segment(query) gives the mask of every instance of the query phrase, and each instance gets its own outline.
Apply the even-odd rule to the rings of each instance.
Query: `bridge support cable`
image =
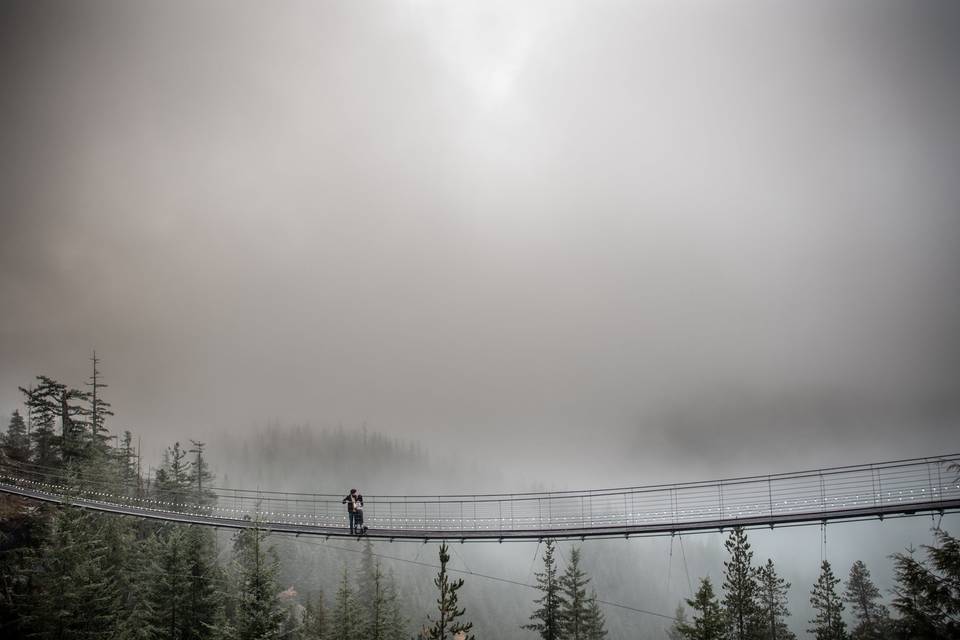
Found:
[[[921,513],[936,514],[960,510],[960,480],[949,468],[960,463],[960,454],[946,456],[710,481],[593,490],[499,494],[413,496],[395,495],[368,496],[365,517],[370,537],[388,539],[450,540],[529,540],[658,535],[679,535],[734,527],[782,526]],[[311,535],[346,537],[350,534],[339,496],[211,486],[215,499],[198,505],[183,497],[145,493],[136,486],[122,486],[70,470],[4,462],[0,464],[0,491],[38,500],[146,518],[232,528],[250,527],[253,520],[272,530]]]

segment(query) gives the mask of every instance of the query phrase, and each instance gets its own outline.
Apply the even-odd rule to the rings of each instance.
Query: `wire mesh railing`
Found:
[[[364,521],[373,533],[401,537],[436,536],[465,537],[592,535],[605,533],[684,530],[730,526],[746,523],[791,522],[864,515],[960,507],[960,454],[722,480],[596,490],[503,494],[412,496],[390,495],[364,497]],[[140,485],[72,470],[56,469],[0,462],[0,490],[15,491],[38,498],[142,516],[178,519],[225,525],[255,521],[269,527],[331,535],[345,534],[349,528],[346,509],[339,494],[282,492],[222,487],[192,487],[170,482],[144,491]]]

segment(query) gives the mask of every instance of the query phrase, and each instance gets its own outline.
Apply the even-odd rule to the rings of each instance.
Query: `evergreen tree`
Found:
[[[47,533],[39,547],[31,552],[27,570],[31,588],[21,603],[22,621],[25,626],[34,630],[38,637],[55,639],[80,638],[108,638],[117,622],[117,587],[104,567],[107,550],[101,541],[100,520],[93,515],[71,507],[57,509],[51,517]]]
[[[358,637],[363,628],[362,619],[355,594],[349,584],[347,567],[343,566],[341,582],[334,599],[334,608],[330,617],[328,640],[351,640]]]
[[[185,460],[188,452],[180,447],[180,443],[176,442],[173,447],[168,447],[163,456],[163,463],[156,473],[156,482],[158,497],[161,501],[168,503],[167,507],[175,511],[183,511],[188,501],[188,497],[191,493],[192,484],[190,476],[189,463]]]
[[[885,623],[889,616],[886,607],[879,603],[880,591],[870,578],[870,572],[862,561],[858,560],[852,565],[843,596],[844,603],[849,604],[857,620],[857,624],[851,633],[851,639],[856,640],[882,640],[885,636]]]
[[[934,531],[938,544],[924,547],[928,557],[925,562],[916,560],[913,549],[908,549],[907,554],[899,553],[894,556],[894,571],[896,583],[892,604],[901,616],[894,624],[899,637],[923,640],[930,638],[960,638],[960,541],[939,528]]]
[[[368,608],[368,614],[366,622],[366,630],[364,637],[370,640],[387,640],[389,631],[390,604],[384,578],[379,560],[374,567],[373,593],[369,596],[371,598]]]
[[[188,592],[188,563],[185,550],[184,531],[182,527],[174,525],[151,541],[150,554],[152,560],[150,571],[153,577],[150,583],[148,599],[148,627],[152,638],[171,640],[184,640],[186,611],[189,605]]]
[[[374,609],[377,596],[377,563],[374,557],[371,539],[366,538],[361,551],[359,571],[357,575],[357,599],[362,610],[365,623],[370,622],[374,616]],[[379,587],[382,596],[382,583]]]
[[[30,444],[27,427],[25,422],[18,409],[13,411],[7,431],[2,440],[3,452],[10,460],[17,462],[28,462],[30,457]]]
[[[108,441],[109,435],[105,426],[106,417],[114,415],[111,409],[111,405],[103,399],[101,391],[108,386],[103,382],[97,367],[100,361],[94,350],[91,360],[92,364],[92,373],[86,385],[91,389],[84,395],[89,405],[82,411],[89,423],[90,429],[89,435],[93,449],[98,454],[105,455],[109,449]]]
[[[809,622],[815,626],[807,631],[814,634],[817,640],[845,640],[847,635],[845,630],[846,626],[841,616],[844,606],[836,591],[836,587],[841,578],[835,578],[830,563],[825,559],[821,566],[821,573],[812,590],[810,602],[812,607],[817,613],[815,619]]]
[[[942,637],[940,631],[945,625],[946,619],[943,612],[937,605],[934,595],[937,590],[937,583],[934,576],[924,563],[916,558],[914,547],[909,547],[906,553],[898,553],[894,555],[894,576],[896,583],[892,605],[901,616],[895,623],[897,637],[912,640],[933,640]]]
[[[266,547],[267,532],[257,526],[237,532],[234,543],[234,552],[240,581],[237,605],[237,640],[259,640],[278,637],[284,620],[284,612],[280,609],[277,597],[279,592],[276,581],[279,562],[273,549]]]
[[[117,454],[118,468],[118,474],[121,487],[121,494],[131,496],[140,496],[140,486],[139,470],[137,467],[138,454],[132,444],[132,434],[129,430],[125,430],[121,438],[120,448]]]
[[[123,546],[121,562],[122,566],[120,586],[122,616],[118,623],[117,636],[119,640],[149,640],[153,638],[152,624],[155,614],[151,605],[151,598],[155,575],[153,552],[156,538],[139,538],[136,534],[136,524],[127,527],[127,531],[120,530],[118,543]]]
[[[734,527],[725,544],[730,559],[724,563],[723,604],[729,630],[729,640],[749,640],[759,637],[758,631],[760,626],[759,610],[757,602],[759,590],[756,577],[756,570],[751,566],[753,553],[750,547],[745,530],[741,527]]]
[[[543,640],[561,640],[561,609],[563,605],[560,582],[554,557],[555,543],[551,538],[545,542],[543,556],[544,570],[535,574],[537,581],[537,588],[544,594],[534,601],[538,606],[530,616],[531,623],[521,626],[525,629],[536,631]]]
[[[790,614],[787,607],[788,599],[788,592],[791,585],[777,574],[772,559],[768,559],[767,564],[758,570],[758,607],[759,619],[763,622],[759,626],[759,637],[765,640],[795,640],[795,636],[786,625],[785,620]]]
[[[321,591],[316,599],[312,599],[308,600],[304,617],[304,626],[305,636],[313,640],[325,640],[328,635],[328,613],[325,606],[323,591]]]
[[[602,611],[600,608],[596,592],[592,592],[587,602],[587,610],[585,620],[585,637],[589,640],[602,640],[608,635],[605,626],[605,619]]]
[[[185,640],[202,640],[214,637],[214,632],[222,618],[222,600],[219,589],[223,581],[220,567],[216,564],[215,550],[215,539],[213,530],[205,527],[191,526],[184,533],[184,547],[186,570],[186,608],[183,615]]]
[[[442,543],[439,550],[440,568],[438,575],[434,580],[434,584],[440,592],[437,600],[438,610],[438,616],[436,620],[429,618],[430,625],[427,629],[426,637],[430,640],[447,640],[462,632],[465,636],[473,627],[472,622],[461,622],[457,620],[465,615],[465,608],[457,608],[458,600],[458,592],[465,582],[462,578],[450,582],[447,572],[447,565],[450,559],[446,543]],[[473,640],[473,635],[468,635],[465,640]]]
[[[674,617],[674,623],[666,630],[666,634],[669,640],[682,640],[684,637],[682,629],[688,626],[686,611],[682,603],[677,605]]]
[[[187,476],[187,481],[191,487],[192,503],[198,506],[207,506],[215,503],[217,496],[211,487],[215,476],[209,471],[209,465],[204,458],[204,451],[205,443],[194,440],[190,440],[193,447],[189,452],[194,454]]]
[[[82,464],[89,461],[93,456],[93,450],[87,436],[86,426],[84,421],[86,414],[86,394],[79,390],[60,385],[59,402],[59,414],[61,425],[61,434],[60,438],[63,462],[67,464],[74,463]]]
[[[685,640],[725,640],[726,624],[723,612],[714,592],[710,579],[706,577],[701,580],[700,586],[694,598],[686,601],[693,611],[693,624],[679,623],[676,628]]]
[[[563,640],[587,640],[588,629],[587,624],[589,602],[586,589],[589,579],[580,567],[580,549],[574,546],[571,550],[570,558],[560,582],[562,592],[560,613],[562,636]]]
[[[46,376],[37,376],[38,384],[29,388],[19,387],[20,391],[25,395],[25,403],[28,410],[30,422],[28,427],[34,450],[34,462],[43,467],[51,468],[59,466],[61,438],[56,435],[56,421],[59,414],[59,398],[65,386]]]
[[[386,637],[390,640],[405,640],[407,637],[407,622],[403,614],[402,608],[397,590],[394,576],[392,570],[388,574],[385,588],[386,594],[385,598],[387,604]]]

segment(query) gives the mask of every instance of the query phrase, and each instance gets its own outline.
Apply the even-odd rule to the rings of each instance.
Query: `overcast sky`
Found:
[[[580,460],[596,481],[658,482],[662,464],[678,479],[952,452],[960,448],[960,4],[951,1],[655,2],[0,2],[0,410],[19,407],[18,387],[40,373],[80,386],[96,348],[116,411],[112,427],[143,433],[149,446],[279,422],[360,426],[491,459],[542,470],[550,483],[569,479],[567,462]]]

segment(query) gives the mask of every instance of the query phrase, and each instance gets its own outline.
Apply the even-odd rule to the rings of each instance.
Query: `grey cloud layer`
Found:
[[[90,347],[103,354],[120,421],[164,438],[211,430],[247,428],[265,419],[360,424],[496,453],[491,434],[527,444],[550,432],[558,454],[573,459],[582,448],[607,455],[708,457],[719,447],[772,450],[815,433],[823,445],[794,455],[809,459],[831,443],[851,448],[867,434],[877,455],[957,447],[946,425],[960,416],[960,300],[955,294],[960,247],[958,10],[949,3],[742,3],[722,10],[707,3],[380,5],[137,4],[91,2],[80,4],[5,3],[0,30],[2,156],[0,160],[0,299],[0,402],[13,409],[17,385],[42,372],[80,383]]]

